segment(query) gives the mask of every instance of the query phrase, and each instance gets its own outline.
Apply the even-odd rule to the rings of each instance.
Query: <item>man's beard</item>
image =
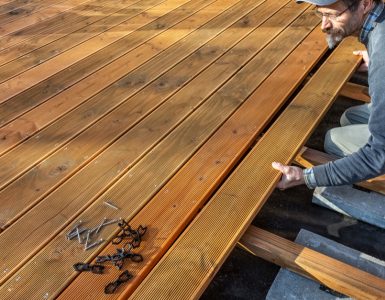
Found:
[[[347,36],[343,30],[333,30],[333,29],[326,33],[326,40],[330,49],[332,49],[339,44],[342,40],[344,38]]]

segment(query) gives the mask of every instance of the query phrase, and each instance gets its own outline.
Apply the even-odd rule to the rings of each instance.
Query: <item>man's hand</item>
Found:
[[[368,72],[369,61],[369,57],[367,51],[365,50],[366,51],[360,50],[356,50],[358,51],[353,51],[353,54],[356,55],[362,56],[363,60],[362,64],[361,64],[357,70],[359,72]]]
[[[287,166],[277,162],[273,162],[272,167],[282,173],[282,177],[280,181],[277,186],[277,188],[284,190],[285,189],[299,185],[304,184],[305,184],[304,178],[303,175],[303,171],[301,168],[293,166]]]

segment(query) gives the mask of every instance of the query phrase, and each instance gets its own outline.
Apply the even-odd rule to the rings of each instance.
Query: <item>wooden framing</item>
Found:
[[[356,100],[362,101],[368,103],[370,102],[370,97],[368,91],[368,87],[353,83],[349,82],[344,85],[344,86],[341,90],[340,95],[346,97]]]
[[[282,267],[287,268],[303,276],[310,278],[323,284],[334,290],[356,299],[383,299],[385,296],[385,280],[332,258],[313,250],[280,237],[254,226],[250,226],[240,240],[240,245],[253,254]]]

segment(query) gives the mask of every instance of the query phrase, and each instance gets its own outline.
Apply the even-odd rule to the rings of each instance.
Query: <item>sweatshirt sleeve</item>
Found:
[[[345,157],[329,163],[314,167],[314,175],[318,186],[332,186],[356,183],[360,181],[376,177],[385,173],[385,50],[385,29],[381,28],[372,39],[368,48],[369,54],[369,74],[368,78],[369,84],[369,92],[371,97],[372,109],[368,124],[368,128],[371,135],[367,144],[354,153]]]

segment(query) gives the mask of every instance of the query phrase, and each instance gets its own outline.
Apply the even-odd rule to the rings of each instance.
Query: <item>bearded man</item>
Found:
[[[367,69],[368,73],[369,93],[371,97],[371,103],[350,108],[342,116],[340,122],[342,127],[331,129],[325,136],[325,151],[340,157],[338,160],[304,170],[294,166],[286,166],[274,161],[272,167],[282,172],[282,178],[276,187],[283,189],[302,184],[306,184],[310,189],[319,186],[333,186],[351,184],[385,174],[385,13],[383,0],[308,0],[296,2],[307,2],[316,5],[316,13],[322,19],[321,28],[326,35],[326,39],[330,48],[334,47],[344,38],[348,36],[357,36],[360,42],[366,46],[367,51],[356,51],[355,54],[363,55],[364,63],[360,66],[361,70]]]

